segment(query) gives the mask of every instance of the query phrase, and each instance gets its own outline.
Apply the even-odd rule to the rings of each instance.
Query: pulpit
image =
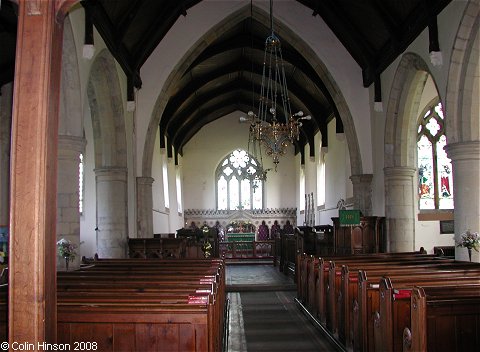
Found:
[[[386,251],[385,217],[369,216],[360,216],[360,224],[342,226],[338,217],[333,217],[332,219],[334,226],[334,249],[336,254],[352,254],[375,253],[382,253]]]

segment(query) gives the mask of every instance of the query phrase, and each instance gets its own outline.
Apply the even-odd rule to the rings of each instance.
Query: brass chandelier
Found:
[[[285,155],[288,146],[299,140],[300,127],[302,126],[301,120],[310,120],[311,116],[303,116],[302,110],[292,115],[281,48],[280,40],[275,34],[273,28],[273,0],[270,0],[270,24],[271,34],[266,38],[264,56],[261,87],[258,112],[249,111],[247,118],[243,117],[239,120],[243,122],[250,122],[249,143],[252,142],[255,146],[257,141],[259,149],[263,145],[266,155],[272,156],[276,172],[280,156]],[[282,116],[278,116],[277,98],[282,107]]]

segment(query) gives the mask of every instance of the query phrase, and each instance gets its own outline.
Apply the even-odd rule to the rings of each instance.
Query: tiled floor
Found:
[[[295,284],[291,278],[286,276],[271,265],[228,265],[227,270],[227,286],[229,301],[229,325],[228,352],[277,351],[281,352],[298,351],[335,351],[298,308],[294,300],[296,296]]]

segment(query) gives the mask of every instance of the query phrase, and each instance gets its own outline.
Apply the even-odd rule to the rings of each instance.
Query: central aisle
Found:
[[[298,308],[294,300],[296,296],[293,280],[278,272],[277,268],[267,265],[227,266],[227,284],[229,303],[229,327],[228,352],[282,351],[336,351]]]

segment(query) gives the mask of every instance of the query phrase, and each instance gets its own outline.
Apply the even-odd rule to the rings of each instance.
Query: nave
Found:
[[[270,265],[227,265],[226,274],[229,304],[228,343],[227,352],[276,351],[335,351],[335,348],[307,318],[302,312],[295,301],[296,295],[296,286],[291,278],[278,271],[278,267]]]

